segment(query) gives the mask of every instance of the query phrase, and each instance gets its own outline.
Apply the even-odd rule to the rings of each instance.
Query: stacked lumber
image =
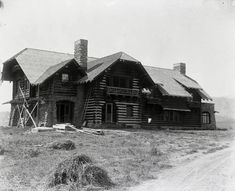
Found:
[[[33,133],[44,132],[48,132],[56,130],[50,127],[34,127],[36,128],[32,128],[31,131]]]
[[[75,126],[69,123],[65,123],[63,124],[57,124],[53,125],[53,129],[55,129],[57,131],[72,131],[73,132],[78,130]]]

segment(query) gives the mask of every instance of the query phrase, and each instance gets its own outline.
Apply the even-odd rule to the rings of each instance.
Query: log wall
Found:
[[[173,98],[169,99],[168,98],[168,102],[167,107],[173,105],[172,109],[164,110],[164,101],[160,101],[159,104],[146,104],[146,102],[143,103],[142,107],[143,111],[142,120],[142,126],[145,127],[157,127],[155,128],[166,126],[191,127],[201,127],[201,122],[200,118],[201,114],[201,109],[199,105],[197,105],[197,107],[192,108],[188,107],[189,111],[181,111],[176,109],[181,107],[181,106],[187,104],[182,100],[180,101],[176,98],[175,102]],[[157,109],[154,111],[148,111],[148,110],[150,106],[155,107],[153,106],[158,105]],[[148,123],[148,118],[152,118],[151,123]],[[160,98],[163,99],[165,98]],[[175,108],[176,110],[173,109]]]
[[[126,70],[124,66],[124,68],[116,69],[109,68],[102,76],[91,83],[88,83],[86,87],[86,98],[84,106],[84,120],[88,122],[88,126],[97,125],[106,123],[105,118],[105,107],[106,103],[113,103],[115,109],[114,113],[115,115],[113,123],[119,123],[134,127],[140,127],[141,123],[141,119],[140,94],[133,94],[132,91],[140,92],[140,81],[138,77],[132,74],[136,74],[134,68],[131,72]],[[116,95],[114,92],[110,93],[107,90],[107,77],[118,76],[125,76],[128,74],[130,75],[127,77],[131,79],[131,91],[125,91],[124,91],[122,95],[121,91],[129,88],[116,87],[112,87],[113,89],[117,88]],[[132,111],[132,116],[127,116],[127,107],[131,105]],[[130,94],[127,93],[130,92]]]

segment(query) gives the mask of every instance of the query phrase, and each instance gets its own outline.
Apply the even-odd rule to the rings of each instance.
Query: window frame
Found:
[[[202,124],[210,124],[211,122],[211,116],[209,112],[202,112]]]
[[[61,76],[61,81],[62,83],[66,83],[69,82],[69,74],[67,73],[62,73]]]

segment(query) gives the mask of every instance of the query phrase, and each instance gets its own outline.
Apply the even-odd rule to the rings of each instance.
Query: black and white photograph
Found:
[[[235,15],[235,0],[79,0],[0,0],[0,191],[176,191],[235,191]]]

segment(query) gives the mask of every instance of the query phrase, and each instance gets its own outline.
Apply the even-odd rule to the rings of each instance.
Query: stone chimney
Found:
[[[74,58],[83,69],[84,67],[84,70],[87,70],[87,58],[88,52],[87,54],[88,50],[87,49],[88,45],[88,41],[83,39],[78,39],[80,40],[75,41],[74,46]]]
[[[184,75],[186,74],[186,64],[184,63],[177,63],[173,65],[173,68],[174,70],[179,72]]]

